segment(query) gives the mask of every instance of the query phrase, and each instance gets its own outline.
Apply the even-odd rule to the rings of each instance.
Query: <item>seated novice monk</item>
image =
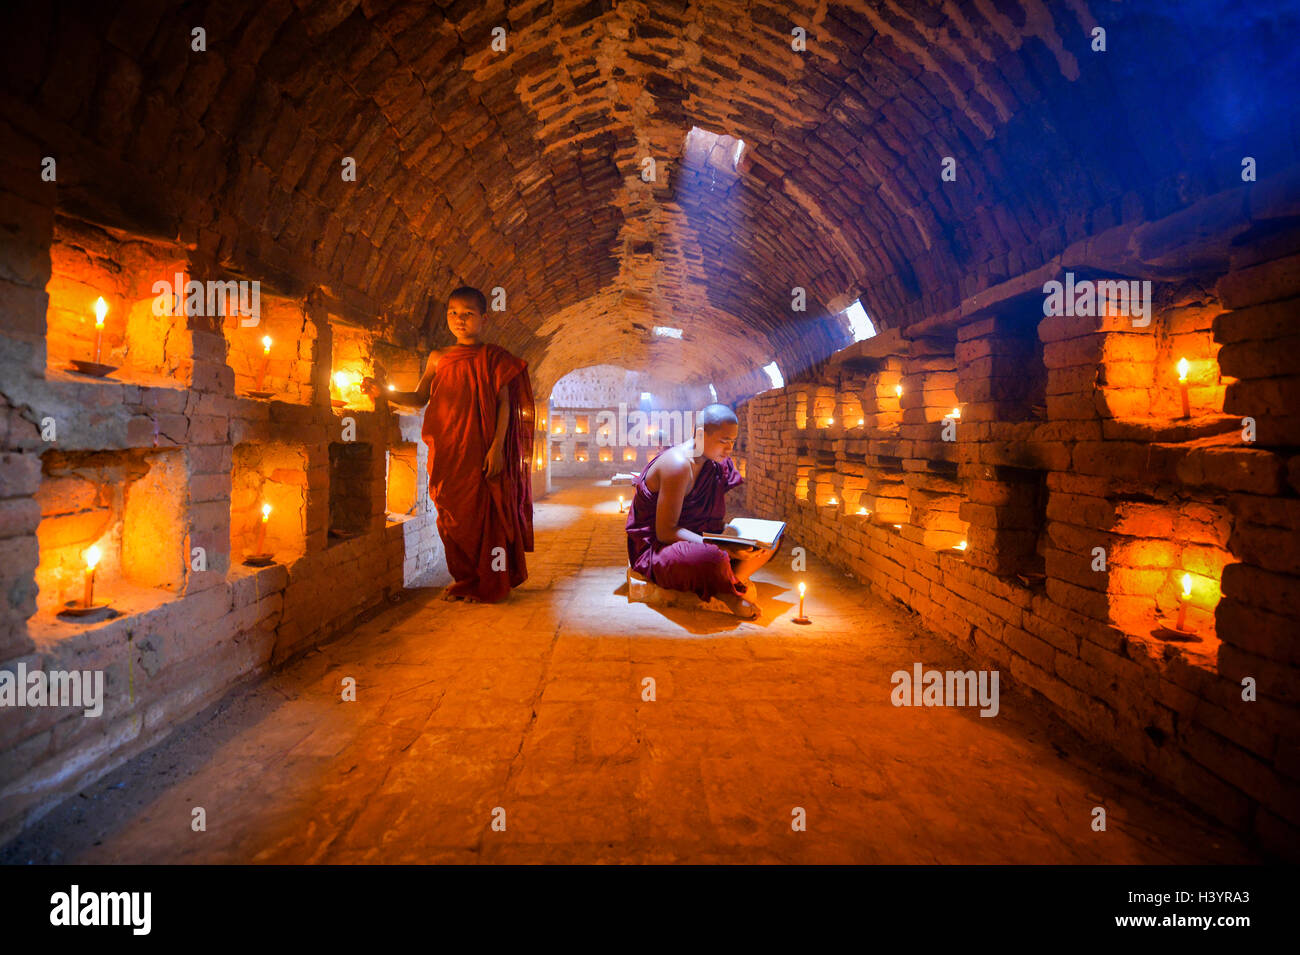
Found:
[[[428,402],[421,433],[428,447],[429,491],[437,510],[437,528],[445,547],[447,566],[455,582],[444,592],[443,599],[498,602],[527,578],[525,553],[534,550],[531,471],[533,436],[533,398],[526,363],[497,345],[481,342],[479,334],[488,303],[478,288],[460,287],[450,294],[446,320],[458,344],[431,354],[415,392],[382,392],[368,379],[371,394],[385,393],[394,402],[420,406]]]
[[[730,457],[740,427],[734,413],[725,405],[711,404],[700,413],[694,438],[660,452],[634,481],[635,490],[626,526],[630,567],[648,580],[667,589],[693,592],[703,600],[717,595],[739,616],[750,620],[761,613],[748,577],[771,557],[773,551],[748,548],[730,550],[703,541],[700,533],[721,533],[725,526],[725,493],[744,482]]]

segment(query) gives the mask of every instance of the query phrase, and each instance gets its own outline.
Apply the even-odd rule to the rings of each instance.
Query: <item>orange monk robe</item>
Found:
[[[496,603],[527,578],[525,553],[533,550],[531,467],[533,440],[533,400],[526,362],[495,345],[482,343],[475,345],[453,345],[438,362],[421,433],[428,447],[429,491],[437,510],[437,527],[445,547],[448,568],[455,581],[448,592]],[[509,406],[502,473],[494,479],[487,478],[482,467],[495,432],[499,390],[507,387]]]

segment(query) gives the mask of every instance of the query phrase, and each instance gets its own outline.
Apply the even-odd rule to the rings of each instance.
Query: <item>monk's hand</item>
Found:
[[[493,443],[489,448],[483,464],[483,471],[486,477],[491,478],[496,478],[501,474],[504,468],[504,452],[503,448]]]

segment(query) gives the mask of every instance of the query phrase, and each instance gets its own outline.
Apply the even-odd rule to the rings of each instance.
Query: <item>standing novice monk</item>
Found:
[[[700,533],[721,533],[725,525],[725,493],[744,482],[730,458],[740,428],[735,414],[726,405],[714,404],[703,409],[698,418],[695,438],[659,453],[635,480],[635,491],[627,522],[629,564],[632,569],[657,585],[669,589],[693,592],[703,600],[717,595],[737,615],[750,620],[761,613],[748,577],[770,558],[773,552],[746,548],[729,552],[714,544],[704,542]]]
[[[458,344],[431,354],[416,392],[386,392],[390,399],[403,404],[428,405],[421,434],[428,446],[429,491],[437,510],[437,527],[445,548],[448,568],[455,581],[444,593],[444,599],[498,602],[527,578],[525,553],[534,549],[530,470],[533,440],[533,399],[526,363],[499,346],[482,342],[478,337],[488,303],[478,288],[462,287],[450,294],[446,320]]]

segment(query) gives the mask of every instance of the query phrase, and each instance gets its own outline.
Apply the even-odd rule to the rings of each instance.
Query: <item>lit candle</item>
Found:
[[[958,420],[961,416],[961,412],[959,407],[954,407],[951,412],[951,417]]]
[[[1179,610],[1175,629],[1179,631],[1186,631],[1186,613],[1187,603],[1191,595],[1192,587],[1192,578],[1190,573],[1185,573],[1182,578],[1182,591],[1179,601]]]
[[[255,552],[262,555],[266,528],[271,510],[269,503],[262,504],[262,513]]]
[[[84,554],[87,565],[87,572],[85,582],[84,605],[87,609],[93,606],[93,599],[95,568],[101,557],[101,552],[98,546],[92,545]]]
[[[865,424],[865,419],[860,417],[858,420],[857,425],[859,427],[863,427]]]
[[[108,305],[102,296],[97,298],[94,309],[96,319],[95,326],[96,330],[95,351],[94,362],[99,363],[101,354],[102,334],[106,314],[108,310]]]
[[[798,585],[799,595],[799,607],[798,616],[800,619],[804,619],[804,600],[806,589],[805,583],[801,581]]]
[[[870,512],[864,507],[860,507],[857,512],[858,515],[866,516]]]
[[[624,512],[625,502],[624,497],[620,495],[618,498],[619,512],[622,513]]]
[[[1187,359],[1184,357],[1177,362],[1178,380],[1180,384],[1182,408],[1182,416],[1185,418],[1190,417],[1190,411],[1188,385],[1188,376],[1190,365]]]
[[[269,356],[272,340],[269,335],[262,338],[263,350],[263,360],[259,374],[257,378],[257,386],[255,390],[262,391],[266,372],[269,362]]]
[[[967,549],[967,541],[963,540],[956,544],[953,548],[958,550],[963,551]]]
[[[389,383],[387,387],[389,391],[395,391],[395,385],[391,383]]]
[[[899,384],[895,386],[895,393],[897,397],[901,398],[903,391],[903,385]]]
[[[828,417],[826,424],[828,427],[833,426],[835,421],[834,417]]]
[[[835,497],[831,497],[827,502],[828,506],[836,506],[838,502]]]

